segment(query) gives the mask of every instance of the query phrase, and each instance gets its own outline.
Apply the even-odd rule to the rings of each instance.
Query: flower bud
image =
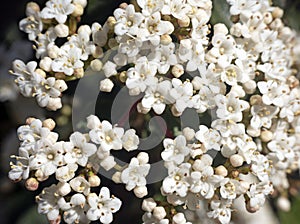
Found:
[[[262,97],[259,95],[252,95],[250,98],[250,105],[258,105],[262,104]]]
[[[39,63],[40,68],[47,72],[49,72],[53,69],[51,69],[52,59],[49,57],[44,57],[44,59],[43,57]]]
[[[152,212],[152,211],[157,205],[157,204],[154,200],[153,198],[146,198],[148,199],[144,199],[142,203],[142,210],[146,211],[147,212]]]
[[[26,124],[29,125],[37,118],[30,117],[26,119]]]
[[[140,152],[137,156],[137,158],[140,164],[147,164],[149,161],[149,157],[148,153],[144,152]]]
[[[44,78],[46,78],[46,74],[45,71],[39,68],[34,71],[39,75]]]
[[[267,142],[271,141],[273,137],[273,133],[271,131],[264,129],[260,132],[262,133],[260,135],[262,142]]]
[[[41,182],[46,180],[50,177],[49,176],[45,176],[43,172],[39,169],[37,171],[36,169],[35,175],[36,179]]]
[[[100,72],[102,68],[103,66],[103,65],[102,61],[98,59],[95,59],[91,61],[90,65],[92,70],[98,72],[99,70]]]
[[[218,175],[225,177],[228,175],[228,170],[223,165],[219,165],[219,166],[215,168],[215,174]]]
[[[74,71],[73,75],[77,78],[82,78],[84,75],[84,69],[80,67],[81,68],[75,68]]]
[[[39,182],[36,178],[32,177],[28,179],[27,179],[25,183],[26,190],[27,188],[29,191],[33,191],[37,190],[39,186]]]
[[[158,206],[154,208],[153,211],[153,216],[159,220],[165,219],[163,218],[166,216],[166,212],[164,208],[165,207],[159,206]]]
[[[47,128],[51,131],[55,128],[55,124],[56,125],[54,120],[50,118],[47,119],[42,122],[42,126]]]
[[[75,7],[74,12],[73,10],[72,16],[77,17],[83,15],[84,11],[84,10],[81,4],[74,3]]]
[[[172,224],[185,224],[186,222],[186,220],[184,214],[180,212],[173,216],[172,220]]]
[[[224,35],[228,34],[228,30],[226,26],[224,26],[226,25],[222,23],[219,23],[215,24],[213,28],[214,28],[214,33],[215,33],[226,34]]]
[[[59,98],[50,98],[48,102],[47,107],[49,110],[56,111],[56,110],[61,108],[62,106],[61,99]]]
[[[57,36],[61,38],[67,37],[69,34],[69,27],[67,25],[63,24],[57,24],[54,28],[54,30]]]
[[[200,90],[203,85],[202,82],[203,84],[203,82],[199,76],[195,76],[192,81],[191,83],[192,83],[194,91],[195,90]]]
[[[114,83],[108,78],[101,80],[100,83],[100,91],[107,92],[111,92],[113,87],[114,87]]]
[[[108,156],[99,164],[107,171],[113,168],[116,164],[116,163],[113,156]]]
[[[55,219],[51,220],[47,220],[49,221],[49,224],[60,224],[61,222],[61,215],[58,215]]]
[[[177,21],[179,26],[182,27],[188,27],[190,24],[190,18],[187,16],[186,16],[182,19],[178,19]]]
[[[54,85],[54,89],[55,87],[57,89],[61,92],[65,91],[68,87],[65,81],[63,80],[56,80]]]
[[[251,94],[255,92],[256,88],[256,82],[254,80],[250,80],[244,83],[243,84],[244,91],[248,94]]]
[[[231,163],[233,167],[238,167],[242,165],[244,161],[243,157],[237,154],[233,154],[235,155],[230,156],[230,163]]]
[[[183,134],[187,141],[189,141],[193,139],[195,135],[195,133],[194,129],[187,127],[185,127],[182,132],[183,132]]]
[[[48,55],[50,58],[54,59],[58,57],[59,53],[60,50],[58,46],[54,45],[48,45],[47,49]]]
[[[174,77],[178,78],[182,76],[184,73],[184,69],[182,65],[178,64],[177,64],[173,66],[171,71],[174,76]]]
[[[148,194],[148,191],[146,186],[136,186],[134,189],[134,193],[138,198],[142,198]]]
[[[161,35],[160,39],[160,43],[163,45],[167,45],[171,43],[172,41],[172,40],[171,36],[167,34],[162,34],[164,35]]]
[[[287,212],[290,211],[291,207],[291,203],[289,199],[287,197],[281,196],[277,199],[277,204],[278,208],[279,208],[283,211]]]
[[[40,8],[38,4],[35,2],[28,2],[26,5],[26,15],[28,16],[38,13],[36,12],[40,12]]]
[[[69,183],[65,182],[59,182],[58,187],[58,191],[57,193],[62,196],[66,196],[67,195],[71,192],[71,188]]]
[[[284,13],[284,11],[280,8],[279,7],[275,7],[272,12],[273,19],[274,18],[282,18],[282,17]]]
[[[121,178],[121,172],[118,172],[118,171],[114,173],[112,177],[112,179],[115,183],[119,184],[117,183],[122,183]]]
[[[91,187],[98,187],[100,185],[101,181],[99,177],[100,176],[98,176],[94,174],[90,176],[89,175],[88,181]]]
[[[87,4],[87,0],[73,0],[74,5],[75,4],[78,4],[82,6],[84,8],[85,8]]]

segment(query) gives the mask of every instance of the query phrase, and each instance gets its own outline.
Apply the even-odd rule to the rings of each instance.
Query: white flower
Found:
[[[49,187],[44,188],[44,189],[41,194],[40,194],[36,197],[36,201],[38,204],[38,212],[41,214],[46,214],[49,221],[50,220],[55,220],[59,215],[59,210],[58,201],[60,198],[57,194],[57,189],[58,191],[57,185],[53,184]]]
[[[48,19],[56,18],[54,19],[59,23],[65,23],[67,19],[67,16],[71,14],[75,9],[75,5],[73,5],[71,0],[50,0],[46,2],[46,7],[42,9],[41,14],[41,18]]]
[[[12,180],[17,181],[23,179],[27,179],[29,176],[30,168],[29,163],[30,157],[29,159],[29,154],[27,150],[23,148],[20,148],[19,151],[19,155],[17,156],[13,156],[13,158],[16,158],[16,164],[10,163],[11,170],[9,172],[8,177]]]
[[[185,0],[168,0],[164,2],[166,3],[165,4],[162,10],[162,14],[165,15],[171,15],[178,19],[183,20],[187,17],[187,16],[192,10],[191,6],[188,3],[187,5]]]
[[[60,48],[59,55],[58,57],[53,60],[51,67],[54,72],[63,72],[65,75],[70,76],[74,74],[74,70],[76,69],[83,68],[84,64],[81,60],[82,56],[82,50],[72,44],[66,44]]]
[[[170,34],[174,31],[174,27],[172,23],[168,21],[161,20],[161,15],[159,12],[155,12],[149,17],[145,18],[144,28],[140,29],[138,33],[137,32],[137,37],[141,39],[143,41],[149,40],[154,46],[157,46],[160,42],[160,36],[164,34]]]
[[[240,122],[242,120],[243,116],[242,111],[247,110],[245,109],[249,108],[249,104],[247,101],[241,100],[240,100],[235,92],[230,92],[225,96],[220,94],[216,96],[216,104],[218,108],[216,112],[218,117],[222,119],[231,120],[236,122]]]
[[[83,177],[79,176],[77,177],[76,177],[69,182],[70,185],[73,190],[77,192],[82,193],[85,195],[88,195],[90,192],[90,186],[89,182]]]
[[[191,165],[190,163],[183,163],[178,166],[179,167],[174,167],[174,169],[170,171],[168,177],[166,177],[163,181],[161,190],[166,194],[172,194],[174,193],[182,197],[186,196],[188,191],[188,186],[189,188],[190,184],[188,180],[190,175],[190,171]]]
[[[170,91],[170,96],[175,99],[175,101],[174,105],[176,109],[179,113],[181,113],[187,108],[191,108],[193,105],[192,99],[193,93],[193,87],[191,82],[187,81],[183,82],[179,79],[173,78],[172,81],[173,88]]]
[[[75,172],[78,168],[78,165],[73,163],[71,163],[64,166],[60,167],[56,170],[56,172],[55,176],[58,181],[62,182],[66,182],[73,178],[75,176]]]
[[[199,131],[196,132],[195,137],[203,144],[204,144],[205,149],[208,150],[213,149],[219,151],[220,149],[220,142],[221,138],[219,133],[218,131],[211,128],[210,129],[204,125],[200,125],[199,127]]]
[[[222,201],[218,200],[213,200],[212,202],[211,200],[210,207],[213,210],[207,213],[208,217],[218,219],[222,224],[226,224],[230,223],[231,217],[231,208],[230,210],[231,201],[226,200]]]
[[[131,4],[126,7],[126,9],[118,8],[114,11],[114,15],[116,19],[116,23],[114,27],[115,34],[121,36],[125,34],[135,35],[138,33],[139,25],[143,22],[144,18],[144,17],[141,13],[137,12],[135,12],[134,5]]]
[[[29,4],[27,4],[26,9],[26,15],[27,17],[19,21],[19,28],[22,32],[23,31],[28,34],[28,39],[32,41],[36,39],[36,37],[40,34],[43,29],[43,25],[42,21],[40,17],[40,10],[31,10],[31,5]]]
[[[149,16],[153,14],[153,13],[158,11],[158,13],[162,9],[164,4],[164,0],[137,0],[137,4],[142,8],[142,12],[145,16]]]
[[[279,108],[271,105],[254,105],[251,107],[251,111],[252,117],[250,121],[250,124],[252,128],[256,129],[260,129],[261,127],[270,128],[272,124],[272,119],[276,116],[279,111]]]
[[[127,77],[126,82],[126,86],[127,86],[129,90],[135,90],[133,91],[129,91],[130,95],[137,95],[141,92],[144,92],[146,89],[148,85],[149,87],[152,83],[157,71],[157,63],[156,63],[152,61],[148,61],[147,57],[142,57],[138,58],[136,62],[135,67],[128,69],[126,73]]]
[[[87,218],[92,221],[95,221],[99,219],[101,223],[107,224],[112,222],[113,221],[113,217],[112,213],[113,213],[117,212],[120,208],[122,203],[120,199],[114,196],[110,196],[110,192],[108,188],[106,187],[102,187],[98,196],[94,193],[89,194],[87,200],[88,203],[90,207],[88,211],[87,212]]]
[[[144,164],[140,162],[137,158],[132,158],[127,168],[122,171],[121,176],[121,181],[126,184],[126,188],[129,192],[130,191],[136,187],[145,186],[146,184],[146,178],[144,178],[148,175],[150,168],[150,164]]]
[[[43,172],[45,176],[49,176],[55,173],[57,169],[58,166],[60,166],[64,165],[64,157],[63,155],[65,152],[63,147],[61,147],[61,143],[58,142],[53,145],[47,146],[49,147],[44,147],[43,150],[39,150],[35,156],[35,160],[40,164],[38,168],[39,169]]]
[[[122,149],[122,141],[121,139],[124,133],[124,129],[120,127],[113,126],[107,121],[105,120],[101,122],[100,128],[96,128],[91,130],[89,133],[89,135],[93,143],[100,144],[100,146],[104,151],[108,151],[112,149],[117,150]]]
[[[151,86],[147,88],[144,96],[141,102],[142,106],[149,109],[153,108],[154,112],[158,114],[162,114],[165,109],[166,105],[166,104],[171,102],[170,100],[169,92],[171,89],[171,82],[167,80],[164,80],[164,81],[157,83],[157,81]]]
[[[121,139],[122,140],[122,144],[123,148],[127,150],[128,151],[136,150],[138,148],[139,142],[139,138],[136,134],[136,133],[135,129],[128,129],[124,134]]]
[[[79,27],[77,32],[76,35],[72,35],[69,39],[68,42],[69,44],[73,44],[78,48],[82,50],[82,53],[80,59],[85,61],[88,59],[89,55],[93,54],[95,52],[96,48],[95,44],[90,40],[90,36],[92,32],[90,27],[87,25],[83,25]]]
[[[86,197],[83,195],[79,193],[77,193],[71,196],[70,202],[65,203],[67,202],[60,203],[64,205],[63,206],[61,205],[63,211],[64,209],[63,215],[64,221],[69,224],[74,223],[87,223],[88,221],[84,209],[83,209],[86,204]]]
[[[174,140],[168,138],[164,139],[163,143],[164,147],[164,151],[162,151],[161,156],[164,161],[168,162],[172,162],[175,164],[181,164],[184,160],[185,156],[186,156],[189,154],[190,150],[191,149],[187,147],[186,142],[186,138],[182,135],[178,135]]]
[[[78,132],[74,132],[70,137],[70,142],[73,144],[73,148],[70,149],[66,152],[65,157],[65,161],[68,163],[76,163],[80,165],[80,166],[84,166],[88,163],[88,158],[92,155],[97,151],[97,147],[93,144],[87,142],[86,137],[82,134]]]
[[[288,97],[289,96],[287,96],[290,91],[288,85],[279,83],[273,80],[268,80],[267,82],[265,81],[261,81],[257,83],[257,85],[259,89],[259,91],[263,94],[262,99],[264,104],[269,105],[274,104],[274,105],[279,107],[283,107],[284,103],[287,101]]]

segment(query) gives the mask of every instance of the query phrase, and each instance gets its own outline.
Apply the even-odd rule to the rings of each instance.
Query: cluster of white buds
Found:
[[[184,215],[187,210],[202,219],[216,219],[223,224],[230,223],[235,199],[244,196],[246,209],[250,212],[256,212],[263,206],[268,196],[275,192],[282,195],[278,202],[285,211],[290,205],[284,201],[289,185],[287,174],[300,169],[300,88],[296,70],[297,62],[296,32],[283,24],[283,11],[266,0],[227,0],[231,21],[226,25],[222,23],[211,24],[213,2],[209,0],[137,0],[130,4],[121,4],[103,25],[97,24],[76,26],[87,4],[87,0],[48,0],[43,10],[35,3],[28,3],[26,10],[27,17],[19,22],[20,29],[28,34],[28,38],[35,43],[36,60],[25,63],[19,60],[14,61],[11,73],[17,77],[16,81],[23,96],[36,97],[39,106],[54,110],[61,108],[61,93],[67,89],[67,81],[82,78],[88,68],[95,72],[103,72],[105,77],[100,83],[100,91],[111,92],[116,82],[127,87],[131,97],[141,95],[136,108],[139,113],[146,114],[152,111],[159,116],[169,110],[176,120],[188,109],[212,121],[208,124],[201,124],[195,129],[188,127],[170,137],[164,139],[161,157],[168,174],[162,181],[160,190],[163,200],[145,199],[142,205],[144,212],[143,223],[181,224],[194,222]],[[91,192],[93,187],[97,187],[102,183],[93,168],[96,163],[106,170],[116,169],[112,178],[115,183],[122,183],[140,199],[148,194],[146,178],[151,166],[148,153],[141,152],[122,168],[114,159],[110,150],[125,150],[129,152],[139,148],[139,138],[134,129],[126,130],[105,120],[101,121],[93,114],[87,118],[88,133],[73,132],[68,141],[58,141],[58,134],[52,131],[56,123],[51,120],[28,119],[28,123],[17,130],[21,142],[18,156],[13,157],[18,161],[12,165],[8,176],[13,180],[26,180],[26,187],[30,190],[36,190],[39,183],[54,174],[58,182],[47,188],[37,197],[40,213],[47,214],[48,220],[58,220],[62,218],[68,223],[86,223],[97,220],[103,223],[112,223],[112,214],[121,208],[121,200],[111,195],[108,188],[102,187],[99,195]],[[114,57],[103,57],[107,48]],[[66,41],[59,46],[55,45],[58,39]]]

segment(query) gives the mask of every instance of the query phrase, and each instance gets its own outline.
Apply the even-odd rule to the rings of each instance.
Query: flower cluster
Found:
[[[57,133],[52,131],[55,127],[55,122],[51,119],[41,120],[34,118],[27,119],[26,125],[23,125],[18,128],[18,135],[20,142],[19,152],[17,156],[12,156],[16,162],[11,162],[11,169],[9,172],[9,178],[14,181],[18,181],[25,180],[25,185],[27,189],[33,191],[38,189],[39,183],[45,181],[51,176],[55,176],[57,183],[45,188],[36,198],[39,213],[46,214],[49,221],[61,220],[61,215],[66,223],[88,222],[98,220],[102,223],[111,223],[113,219],[111,214],[116,212],[120,209],[121,203],[120,199],[114,196],[110,196],[110,190],[106,187],[102,187],[99,196],[91,190],[101,185],[101,179],[97,174],[95,168],[98,165],[107,170],[113,169],[116,164],[114,157],[110,155],[110,150],[119,150],[123,148],[127,150],[133,150],[138,148],[139,140],[133,129],[129,129],[124,133],[124,129],[119,127],[113,126],[106,120],[100,121],[97,116],[92,115],[87,118],[87,125],[90,130],[88,133],[75,132],[71,134],[68,141],[59,141]],[[136,194],[144,196],[147,192],[145,177],[148,173],[150,166],[147,162],[147,155],[140,153],[137,158],[133,158],[129,166],[120,168],[121,179],[120,182],[126,184],[126,189],[131,190],[134,188]],[[137,183],[133,172],[139,172],[139,169],[144,171]]]
[[[61,93],[67,89],[66,81],[82,78],[88,69],[104,74],[105,78],[100,81],[100,91],[111,92],[115,84],[127,86],[130,96],[142,95],[136,106],[138,113],[146,114],[151,111],[159,115],[169,110],[176,120],[188,108],[212,122],[200,125],[196,130],[186,126],[181,132],[163,140],[161,157],[168,174],[162,181],[160,192],[164,199],[145,198],[142,205],[144,212],[143,223],[193,223],[198,219],[216,219],[223,224],[230,223],[233,204],[238,197],[244,197],[246,209],[250,212],[258,211],[273,192],[286,197],[289,186],[287,174],[300,169],[300,115],[300,90],[296,67],[297,59],[296,33],[282,22],[283,10],[274,6],[267,0],[227,0],[231,20],[229,24],[210,24],[213,4],[211,0],[136,0],[132,4],[122,3],[103,25],[96,22],[91,25],[80,25],[77,29],[77,23],[87,4],[87,0],[49,0],[41,11],[36,3],[28,3],[26,10],[27,17],[19,22],[20,29],[28,34],[28,38],[35,43],[37,61],[31,61],[26,64],[19,60],[14,60],[12,72],[22,95],[37,98],[38,105],[53,110],[61,108]],[[106,170],[116,169],[112,178],[115,183],[123,183],[128,191],[132,191],[139,199],[148,195],[146,178],[150,171],[149,156],[147,152],[141,152],[122,168],[114,159],[110,150],[122,150],[131,151],[139,149],[139,138],[134,129],[126,130],[105,120],[101,121],[93,114],[87,118],[88,133],[73,132],[68,141],[58,141],[58,133],[52,132],[55,122],[51,120],[28,119],[28,123],[17,130],[21,142],[16,164],[12,164],[9,176],[12,180],[26,180],[27,189],[36,189],[39,182],[54,174],[58,183],[44,190],[37,198],[40,213],[47,214],[48,220],[57,220],[62,216],[67,223],[96,221],[112,223],[112,214],[120,209],[121,201],[110,194],[108,188],[102,186],[99,196],[90,189],[100,185],[100,179],[95,173],[94,167],[99,165]],[[186,211],[194,213],[193,218],[184,217]],[[106,51],[114,52],[111,57],[104,57]],[[56,40],[64,41],[59,47]]]

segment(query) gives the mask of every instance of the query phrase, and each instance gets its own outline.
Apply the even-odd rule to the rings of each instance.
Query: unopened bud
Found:
[[[284,13],[284,11],[280,8],[279,7],[275,7],[272,12],[273,19],[274,18],[282,18],[282,17]]]
[[[152,212],[152,211],[157,205],[157,204],[154,200],[153,198],[146,198],[148,199],[144,199],[142,203],[142,209],[147,212]]]
[[[137,158],[140,164],[147,164],[149,161],[149,157],[148,153],[144,152],[140,152],[137,156]]]
[[[26,190],[27,188],[29,191],[33,191],[37,190],[39,186],[39,182],[36,178],[32,177],[28,179],[27,179],[25,183]]]
[[[46,78],[46,74],[45,71],[39,68],[34,71],[39,75],[44,78]]]
[[[101,71],[101,70],[103,66],[103,65],[102,61],[98,59],[95,59],[91,61],[90,65],[92,70],[97,72]]]
[[[166,211],[165,211],[164,207],[160,206],[158,206],[154,208],[153,211],[153,216],[159,220],[160,220],[164,219],[166,215]]]
[[[215,24],[213,28],[214,28],[214,33],[218,34],[217,33],[228,35],[226,34],[228,34],[228,30],[226,26],[224,26],[226,25],[222,23],[218,23],[216,24]]]
[[[280,196],[277,201],[277,205],[279,209],[280,208],[283,211],[287,212],[290,211],[291,207],[291,203],[289,199],[287,197],[281,196]]]
[[[112,179],[115,183],[119,184],[117,183],[122,183],[121,178],[121,172],[118,171],[114,173],[112,177]]]
[[[215,168],[215,174],[218,175],[225,177],[228,175],[228,170],[223,165],[219,165],[219,166]]]
[[[167,34],[163,34],[160,38],[160,43],[163,45],[167,45],[171,43],[172,41],[172,40],[171,36]]]
[[[26,124],[29,125],[37,118],[30,117],[26,119]]]
[[[68,195],[71,191],[71,189],[70,184],[65,182],[66,183],[60,182],[59,181],[58,187],[58,191],[57,193],[62,196],[64,196]]]
[[[81,68],[75,68],[74,70],[74,74],[73,75],[77,78],[82,78],[84,75],[84,69],[80,67]]]
[[[75,3],[74,6],[75,4],[75,8],[72,14],[72,16],[77,17],[83,15],[84,10],[82,6],[82,5]]]
[[[184,214],[180,212],[173,216],[172,220],[172,224],[185,224],[186,222],[186,220]]]
[[[258,105],[262,104],[262,97],[259,95],[252,95],[250,98],[250,105]]]
[[[142,198],[148,194],[148,191],[146,186],[136,186],[134,189],[134,194],[137,196],[135,197]]]
[[[47,72],[49,72],[53,69],[51,69],[52,59],[49,57],[45,57],[41,59],[39,63],[40,68]]]
[[[271,131],[264,129],[260,132],[262,133],[260,135],[262,142],[267,142],[271,141],[273,137],[273,133]]]
[[[90,176],[89,175],[88,181],[91,187],[98,187],[99,186],[101,182],[100,178],[96,175],[95,174]]]
[[[195,135],[195,133],[194,129],[187,127],[186,126],[183,130],[183,134],[186,139],[187,140],[189,141],[193,139]]]
[[[186,16],[182,19],[178,19],[177,21],[179,26],[182,27],[188,27],[190,24],[190,18],[187,16]]]
[[[55,128],[55,124],[56,125],[54,120],[50,118],[47,119],[42,122],[42,126],[47,128],[51,131]]]
[[[63,24],[57,24],[54,29],[55,32],[58,37],[63,38],[68,36],[69,34],[69,27],[67,25]]]
[[[235,155],[230,156],[230,163],[231,163],[233,167],[238,167],[242,165],[244,161],[243,157],[237,154],[233,154]]]
[[[39,5],[35,2],[28,2],[26,5],[26,15],[29,16],[35,14],[40,11],[40,9]]]
[[[171,71],[174,76],[174,77],[178,78],[182,76],[184,73],[184,69],[182,65],[178,64],[177,64],[173,66]]]
[[[100,83],[100,91],[107,92],[111,92],[113,87],[114,87],[114,83],[108,78],[101,80]]]

